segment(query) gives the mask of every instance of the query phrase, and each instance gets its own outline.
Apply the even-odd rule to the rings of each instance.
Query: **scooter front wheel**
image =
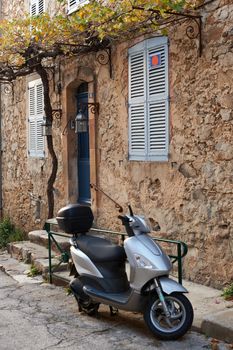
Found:
[[[190,328],[192,324],[193,320],[193,310],[192,306],[190,302],[183,294],[179,293],[172,293],[172,294],[164,296],[167,307],[170,314],[169,317],[165,315],[162,304],[157,295],[150,299],[146,307],[144,314],[144,318],[145,322],[149,328],[157,338],[165,340],[174,340],[179,338],[183,336]]]

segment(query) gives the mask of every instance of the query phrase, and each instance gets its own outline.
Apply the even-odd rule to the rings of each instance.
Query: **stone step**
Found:
[[[28,233],[28,237],[31,242],[34,243],[38,244],[47,248],[48,246],[48,234],[46,230],[36,230]],[[54,234],[53,236],[60,247],[63,251],[69,251],[70,247],[69,238],[70,240],[71,236],[62,233],[65,237]],[[55,243],[52,240],[52,249],[57,252],[60,253],[60,252]]]
[[[28,241],[23,241],[19,242],[15,242],[8,244],[8,251],[11,256],[12,257],[27,264],[30,264],[36,267],[38,271],[44,275],[47,275],[49,268],[48,249],[38,244]],[[52,258],[51,262],[53,268],[55,267],[59,271],[65,271],[69,268],[67,263],[60,263],[61,259],[59,254],[52,250]]]
[[[0,249],[0,270],[1,270],[7,274],[20,283],[29,283],[29,284],[33,283],[37,283],[39,284],[43,283],[43,279],[41,275],[31,277],[27,274],[30,272],[30,265],[24,263],[16,259],[11,257],[7,252],[8,251],[1,251]]]
[[[18,242],[15,242],[8,244],[8,252],[15,258],[29,264],[29,263],[33,263],[33,261],[37,258],[48,258],[48,249],[35,243],[28,241],[22,241]],[[53,251],[52,255],[53,257],[57,254]]]
[[[70,282],[74,277],[69,275],[69,271],[61,271],[57,272],[54,272],[52,276],[52,284],[59,286],[68,287]],[[48,277],[47,278],[48,280]]]
[[[47,275],[49,271],[49,259],[42,258],[38,258],[34,260],[33,264],[38,270],[42,272],[42,274]],[[69,265],[70,264],[61,262],[60,259],[56,258],[52,258],[51,260],[52,268],[54,271],[68,271],[69,267]]]

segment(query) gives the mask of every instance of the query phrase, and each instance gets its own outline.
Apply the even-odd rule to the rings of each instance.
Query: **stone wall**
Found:
[[[26,103],[27,101],[27,79],[22,78],[15,81],[13,90],[9,95],[5,93],[5,86],[2,87],[2,181],[3,187],[3,215],[11,217],[15,223],[26,231],[42,227],[48,211],[46,190],[47,186],[47,182],[51,172],[51,162],[46,148],[45,158],[35,158],[29,157],[27,151],[28,137],[27,132],[28,128]],[[60,199],[64,191],[61,179],[62,173],[60,128],[54,128],[53,132],[54,136],[56,153],[59,161],[58,175],[55,184],[54,191],[56,206],[56,211],[61,206]]]
[[[167,238],[184,240],[188,245],[189,253],[185,260],[185,277],[209,285],[220,287],[233,279],[233,229],[232,225],[233,179],[232,175],[233,165],[233,116],[232,112],[233,100],[232,68],[233,64],[232,44],[233,40],[233,4],[225,1],[215,1],[203,10],[203,49],[202,56],[198,57],[198,41],[189,39],[185,34],[187,25],[174,27],[169,34],[170,82],[171,108],[170,121],[170,157],[167,163],[128,161],[127,69],[127,45],[122,45],[115,50],[113,56],[114,80],[109,81],[100,74],[99,79],[98,99],[101,103],[101,112],[98,122],[99,165],[98,170],[99,186],[125,207],[129,201],[137,212],[143,212],[150,218],[152,223],[161,225],[161,235]],[[99,225],[105,227],[120,228],[117,219],[117,212],[112,204],[101,195],[99,201]]]
[[[47,148],[45,154],[45,158],[33,158],[28,156],[28,95],[27,86],[29,80],[38,79],[38,75],[30,75],[29,77],[23,78],[19,78],[11,85],[2,84],[1,89],[1,123],[2,133],[1,137],[2,141],[1,151],[2,183],[2,196],[3,216],[9,216],[13,222],[27,232],[33,229],[42,228],[48,213],[47,196],[46,192],[47,182],[51,172],[51,162]],[[53,128],[54,141],[54,145],[58,159],[58,173],[54,188],[55,204],[55,213],[63,204],[64,183],[61,179],[63,172],[61,156],[61,123],[54,123],[58,125]],[[18,16],[22,16],[29,11],[29,0],[14,0],[12,1],[2,1],[1,16],[9,19]],[[51,82],[51,95],[52,103],[55,109],[59,97],[54,89],[54,84]],[[55,4],[46,1],[45,6],[50,12],[55,11]]]
[[[61,71],[63,92],[61,97],[63,110],[61,125],[53,130],[56,152],[59,158],[59,168],[57,180],[55,184],[55,211],[74,197],[77,192],[75,178],[77,170],[75,155],[77,147],[74,135],[70,130],[63,132],[69,119],[75,111],[75,89],[84,80],[91,82],[92,73],[96,88],[95,96],[100,105],[99,115],[95,119],[95,128],[91,134],[91,140],[95,139],[95,161],[91,160],[92,171],[97,173],[96,183],[107,193],[127,209],[127,203],[131,203],[136,213],[144,213],[150,220],[154,228],[159,224],[161,228],[159,235],[166,238],[183,240],[188,244],[189,252],[184,265],[186,278],[205,284],[221,288],[225,284],[233,280],[233,235],[232,228],[233,216],[232,212],[233,192],[233,137],[233,89],[232,78],[233,56],[232,50],[233,36],[233,3],[217,0],[202,9],[203,20],[202,37],[203,50],[201,58],[198,54],[198,40],[190,40],[185,34],[187,24],[174,26],[169,33],[170,97],[170,148],[169,161],[164,163],[128,161],[128,57],[128,47],[135,43],[123,43],[113,48],[112,55],[113,76],[110,80],[108,65],[100,65],[93,55],[68,60],[62,63]],[[14,95],[2,94],[2,129],[3,149],[2,156],[4,212],[12,217],[16,223],[27,230],[41,226],[45,219],[47,211],[46,183],[51,167],[49,156],[41,160],[30,159],[27,154],[27,122],[25,104],[27,92],[25,79],[20,79],[15,85]],[[99,227],[122,230],[117,217],[118,213],[113,204],[101,194],[97,194],[96,205],[96,222]],[[54,105],[58,97],[56,91],[51,94]],[[38,202],[39,196],[41,208],[40,218],[38,218]]]
[[[189,255],[186,261],[186,276],[201,282],[219,287],[225,282],[233,281],[233,220],[232,211],[233,189],[232,185],[233,155],[233,126],[232,113],[233,101],[232,97],[233,87],[231,79],[233,62],[232,43],[233,4],[226,1],[214,1],[207,9],[203,26],[203,53],[201,58],[197,59],[189,49],[182,55],[183,44],[177,32],[174,39],[178,39],[178,46],[171,45],[171,54],[174,65],[175,73],[172,77],[173,92],[172,97],[173,125],[171,145],[171,164],[173,168],[172,173],[181,178],[183,182],[178,195],[182,196],[169,211],[171,219],[167,229],[172,233],[172,228],[178,224],[177,232],[181,231],[181,238],[189,244]],[[180,65],[175,70],[175,61],[182,60]]]

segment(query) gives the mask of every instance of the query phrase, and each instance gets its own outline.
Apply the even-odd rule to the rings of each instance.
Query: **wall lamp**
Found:
[[[77,133],[87,132],[88,130],[88,112],[90,109],[90,112],[94,114],[98,114],[99,112],[99,103],[87,103],[83,102],[78,104],[78,110],[77,114],[75,118],[70,120],[70,128],[72,129]]]
[[[52,135],[52,122],[46,118],[46,119],[43,120],[41,124],[42,132],[42,136],[48,136]]]

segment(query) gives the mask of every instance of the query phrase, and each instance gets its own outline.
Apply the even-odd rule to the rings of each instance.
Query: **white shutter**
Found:
[[[35,157],[44,157],[44,149],[45,147],[44,142],[44,138],[42,135],[42,129],[41,125],[43,121],[44,108],[43,97],[43,87],[42,83],[40,79],[29,82],[29,122],[28,133],[29,131],[28,140],[29,140],[28,145],[28,151],[30,156]]]
[[[90,1],[86,0],[68,0],[68,12],[69,14],[75,11],[81,6],[86,4]]]
[[[42,125],[43,119],[37,119],[37,125],[36,123],[37,131],[36,144],[37,156],[42,157],[44,156],[44,136],[42,134]]]
[[[30,15],[32,16],[36,16],[37,14],[37,0],[30,0]]]
[[[39,0],[38,3],[38,15],[42,14],[43,12],[44,14],[44,0]]]
[[[78,1],[76,0],[70,0],[68,1],[69,5],[68,4],[69,8],[71,8],[77,5]]]
[[[37,117],[42,117],[43,119],[43,104],[44,106],[43,99],[43,87],[42,82],[40,82],[35,86],[36,88],[36,111]]]
[[[32,156],[36,156],[36,127],[35,120],[31,119],[30,121],[29,119],[29,155]]]
[[[36,137],[37,155],[39,156],[43,156],[44,154],[44,138],[42,134],[42,127],[41,125],[43,121],[44,110],[43,91],[43,86],[41,81],[39,80],[36,86],[36,132]]]
[[[44,0],[30,0],[30,15],[32,16],[36,16],[42,14],[44,11],[45,6],[44,5]]]
[[[167,38],[162,37],[150,39],[136,45],[129,50],[129,157],[133,160],[153,160],[164,161],[168,159],[168,80]],[[157,60],[158,64],[153,64],[154,57]]]
[[[35,86],[31,85],[30,83],[29,85],[29,117],[35,117]]]
[[[29,86],[29,120],[28,118],[29,124],[29,153],[31,156],[35,156],[36,152],[36,134],[35,115],[36,115],[35,110],[35,86],[31,84]]]

